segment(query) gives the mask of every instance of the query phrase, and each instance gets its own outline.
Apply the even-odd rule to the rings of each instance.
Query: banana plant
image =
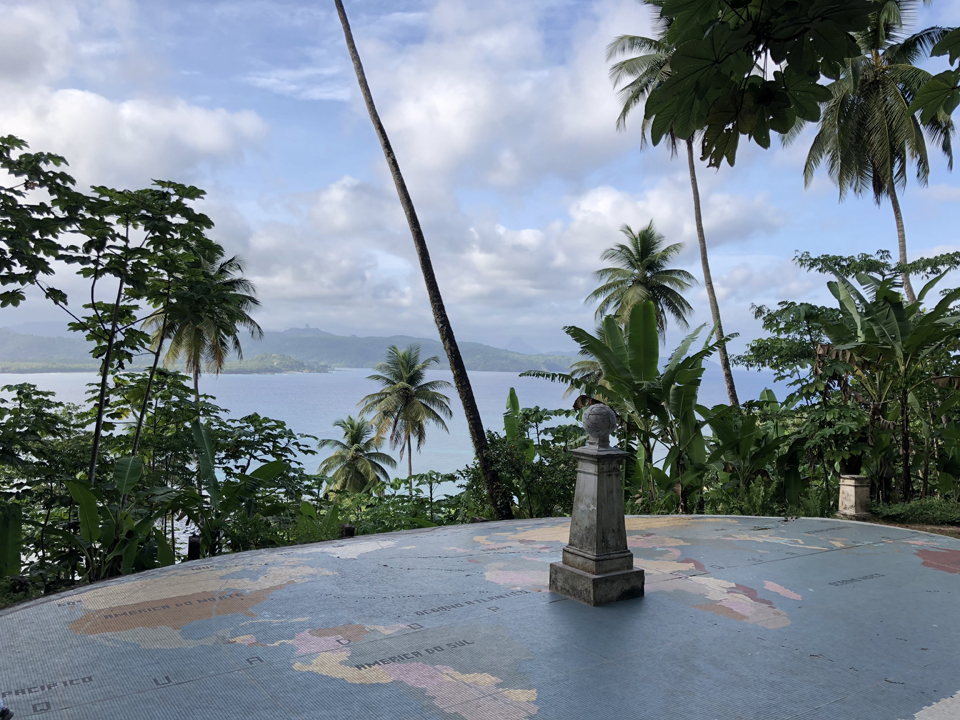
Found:
[[[213,437],[208,427],[196,419],[191,426],[197,450],[198,471],[206,496],[202,497],[197,494],[192,512],[188,513],[194,523],[200,527],[201,547],[207,556],[220,555],[224,548],[224,531],[230,519],[241,512],[251,517],[257,513],[257,503],[260,490],[290,468],[287,463],[277,460],[265,464],[249,473],[237,473],[234,478],[221,481],[216,472],[216,455]]]
[[[841,316],[839,321],[827,324],[824,329],[832,344],[820,348],[819,355],[846,364],[849,376],[863,394],[860,399],[870,405],[871,436],[877,428],[898,432],[901,458],[901,475],[900,492],[904,500],[910,500],[912,493],[910,462],[910,410],[918,404],[914,392],[921,384],[933,381],[930,365],[936,357],[951,350],[960,338],[960,318],[954,306],[960,296],[960,287],[945,293],[933,308],[923,311],[923,301],[947,273],[936,276],[925,285],[913,303],[905,303],[900,293],[896,291],[893,278],[879,279],[863,272],[856,275],[858,283],[868,292],[864,295],[839,273],[835,273],[837,280],[827,284],[840,306]],[[888,408],[897,407],[899,422],[881,421]]]
[[[728,406],[715,406],[708,422],[715,439],[715,448],[709,458],[710,463],[719,463],[718,475],[722,483],[747,489],[757,477],[771,477],[770,469],[775,465],[782,447],[790,442],[790,436],[777,434],[773,427],[765,428],[753,413],[744,413]]]
[[[170,493],[168,488],[143,489],[138,487],[143,474],[143,462],[139,458],[127,457],[116,461],[111,481],[100,482],[94,487],[84,480],[67,481],[65,485],[76,503],[79,522],[79,535],[52,528],[47,530],[71,543],[81,551],[85,560],[85,568],[82,574],[84,580],[90,581],[128,574],[135,571],[174,564],[176,554],[163,534],[155,525],[165,511],[159,503],[161,493]]]
[[[581,346],[581,353],[595,359],[599,372],[583,378],[561,373],[529,372],[524,374],[564,383],[612,407],[625,421],[624,425],[636,433],[639,444],[634,462],[633,478],[652,479],[660,492],[673,493],[677,508],[684,509],[686,498],[702,485],[707,466],[706,444],[702,432],[711,411],[696,403],[704,371],[703,362],[733,335],[711,344],[709,334],[701,349],[692,354],[687,355],[706,325],[702,325],[687,336],[660,371],[659,342],[654,304],[650,300],[633,305],[622,327],[613,316],[605,318],[602,324],[603,332],[595,336],[578,327],[566,327],[565,332]],[[665,453],[661,467],[656,467],[652,462],[661,444]]]

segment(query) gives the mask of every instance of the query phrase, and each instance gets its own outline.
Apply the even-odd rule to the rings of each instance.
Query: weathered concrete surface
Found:
[[[625,518],[626,542],[646,580],[644,598],[593,608],[548,591],[550,563],[559,562],[571,528],[567,518],[446,527],[225,556],[150,572],[52,597],[0,614],[0,693],[21,720],[232,720],[249,717],[277,720],[581,720],[588,718],[651,720],[953,720],[960,711],[960,541],[897,528],[829,519],[742,518],[668,516]]]
[[[865,519],[871,517],[870,506],[870,481],[868,477],[856,475],[842,475],[840,480],[838,510],[837,516],[844,519]]]
[[[592,606],[636,598],[643,595],[644,573],[633,568],[633,555],[627,546],[620,465],[628,453],[596,443],[571,451],[578,461],[578,467],[569,541],[562,554],[562,562],[551,564],[549,588],[553,591]]]
[[[598,606],[642,597],[644,592],[644,570],[631,568],[626,570],[594,574],[571,567],[565,563],[551,563],[550,568],[550,581],[549,586],[552,591],[591,606]]]

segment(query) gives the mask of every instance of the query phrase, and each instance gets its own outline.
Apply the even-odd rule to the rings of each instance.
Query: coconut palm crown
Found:
[[[659,39],[632,35],[622,35],[614,39],[607,48],[607,60],[614,61],[610,68],[610,76],[622,105],[617,121],[617,130],[625,130],[627,117],[637,108],[643,108],[650,93],[670,77],[674,46],[665,39],[668,25],[660,23]],[[730,403],[738,407],[739,402],[726,347],[721,341],[725,336],[710,267],[707,243],[703,224],[694,150],[695,132],[685,139],[694,211],[704,283],[719,346],[718,354]],[[672,126],[666,134],[672,158],[678,154],[678,139]],[[641,148],[647,143],[646,133],[655,118],[644,116],[641,125]],[[646,0],[646,4],[658,8],[663,4],[662,0]]]
[[[333,453],[320,464],[318,473],[330,476],[331,480],[326,489],[330,492],[359,493],[369,489],[377,493],[381,484],[389,481],[389,474],[387,468],[395,468],[397,464],[392,457],[379,451],[384,439],[376,435],[375,426],[362,416],[358,418],[349,417],[335,421],[334,426],[343,430],[343,440],[329,439],[320,440],[318,448],[333,448]]]
[[[919,112],[911,112],[910,107],[917,92],[932,74],[915,66],[949,30],[934,26],[908,36],[902,31],[911,23],[918,0],[876,0],[877,10],[871,14],[869,28],[855,36],[863,54],[849,59],[839,79],[830,84],[833,97],[824,104],[818,132],[809,151],[804,170],[805,183],[810,184],[818,167],[825,161],[831,178],[838,184],[841,201],[851,189],[857,196],[869,191],[878,205],[889,196],[897,226],[900,264],[908,263],[905,230],[896,189],[905,189],[910,162],[916,164],[916,178],[920,185],[927,185],[930,169],[926,139],[934,143],[946,157],[952,170],[952,135],[955,127],[949,115],[941,110],[924,124]],[[904,273],[902,279],[907,300],[915,303],[916,299],[908,274]],[[784,140],[788,142],[799,134],[799,124]]]
[[[242,349],[239,336],[242,330],[248,330],[252,337],[263,338],[263,331],[249,314],[260,305],[254,284],[243,275],[243,262],[237,255],[223,260],[222,256],[198,261],[200,265],[185,286],[177,292],[165,312],[153,314],[147,326],[152,329],[154,348],[169,338],[169,346],[163,362],[167,368],[173,367],[181,358],[185,359],[186,371],[193,376],[195,392],[199,401],[198,381],[203,369],[219,375],[231,353],[242,359]]]
[[[587,303],[599,301],[596,319],[612,313],[619,319],[625,319],[634,305],[645,300],[653,301],[656,312],[658,331],[662,340],[665,333],[668,314],[683,328],[689,326],[686,317],[694,311],[681,293],[696,284],[696,280],[688,271],[670,268],[669,264],[681,251],[684,244],[678,243],[664,246],[665,237],[657,232],[652,221],[637,233],[626,223],[620,230],[627,239],[627,244],[620,243],[604,251],[600,258],[615,262],[617,266],[599,269],[595,274],[604,283],[585,298]]]
[[[451,383],[440,380],[427,381],[424,374],[430,366],[439,362],[439,357],[433,356],[421,361],[419,345],[411,345],[403,349],[393,346],[388,349],[387,360],[374,366],[376,373],[367,377],[383,386],[380,390],[364,397],[357,405],[362,405],[361,413],[374,412],[373,424],[377,427],[378,436],[382,436],[389,431],[391,447],[400,447],[400,459],[407,454],[409,476],[412,476],[412,440],[416,439],[416,448],[419,452],[426,438],[426,426],[431,423],[449,432],[444,419],[452,417],[449,400],[440,390],[451,387]]]

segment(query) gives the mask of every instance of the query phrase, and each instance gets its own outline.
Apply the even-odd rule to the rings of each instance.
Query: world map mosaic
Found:
[[[660,516],[626,518],[628,544],[646,577],[644,597],[594,609],[548,591],[549,563],[557,561],[569,534],[569,519],[532,520],[437,528],[232,555],[184,564],[74,591],[0,613],[0,693],[19,718],[269,718],[522,720],[528,718],[751,718],[955,720],[960,717],[960,540],[876,525],[819,519]]]

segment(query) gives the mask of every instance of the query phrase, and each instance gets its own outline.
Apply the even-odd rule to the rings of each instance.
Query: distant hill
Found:
[[[392,345],[403,347],[412,344],[420,344],[422,357],[438,356],[442,368],[450,367],[440,341],[401,335],[386,337],[345,337],[314,330],[289,330],[282,332],[268,332],[262,341],[243,339],[245,353],[283,354],[300,360],[327,364],[336,367],[351,367],[368,368],[385,359],[388,348]],[[570,358],[558,355],[528,355],[470,342],[460,342],[459,347],[468,370],[519,372],[530,370],[564,371],[570,366]]]
[[[276,354],[262,354],[252,357],[247,356],[241,361],[235,360],[227,362],[223,370],[223,374],[267,374],[290,373],[317,373],[332,372],[332,367],[324,364],[304,362],[286,355]]]
[[[243,336],[242,343],[246,360],[229,368],[228,372],[316,372],[321,366],[369,368],[385,359],[387,350],[392,345],[403,347],[412,344],[420,344],[423,358],[435,355],[440,358],[439,368],[450,367],[440,341],[409,336],[375,337],[338,336],[315,328],[298,328],[279,332],[267,332],[262,342]],[[9,373],[90,371],[98,368],[100,364],[90,359],[85,341],[78,337],[41,337],[0,329],[0,372]],[[527,355],[472,342],[461,342],[460,348],[467,370],[522,372],[527,370],[566,371],[571,363],[571,356],[549,354]],[[282,361],[257,360],[258,356],[286,356]],[[146,359],[141,359],[134,367],[146,365]]]

